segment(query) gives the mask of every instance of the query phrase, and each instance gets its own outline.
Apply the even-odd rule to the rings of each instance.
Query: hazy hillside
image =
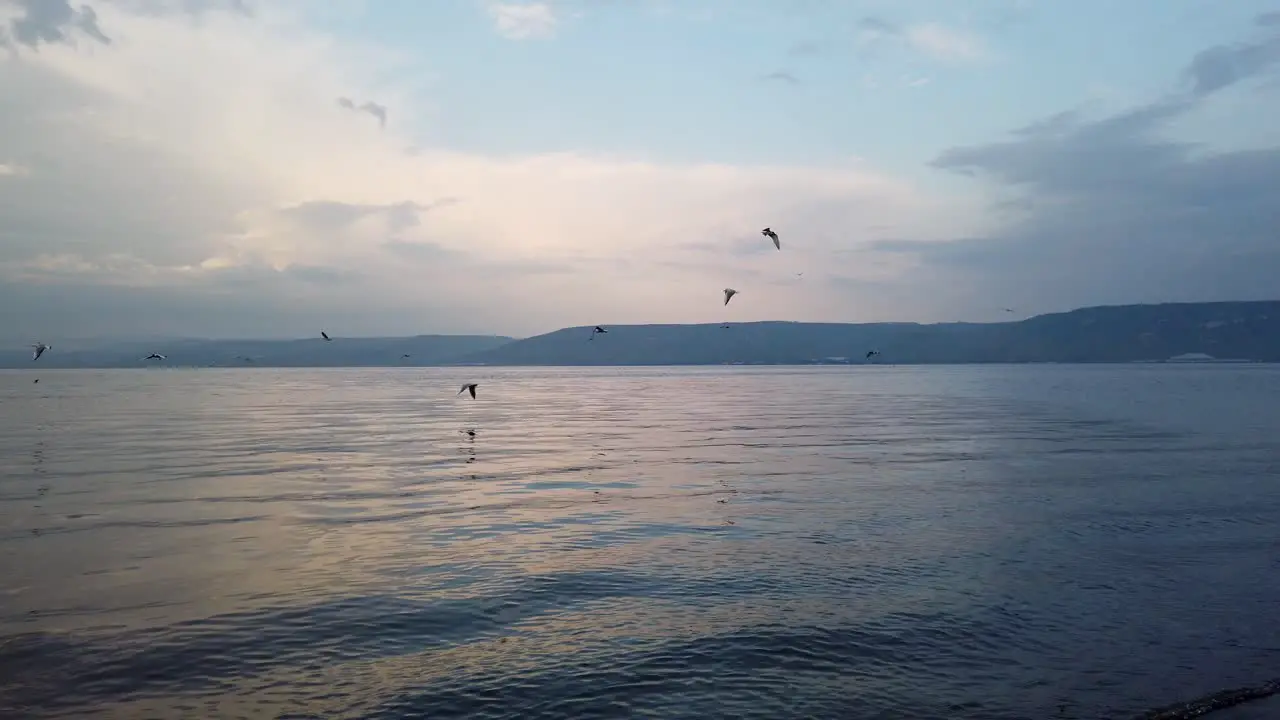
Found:
[[[870,349],[883,353],[871,362],[888,363],[1083,362],[1119,362],[1166,359],[1187,353],[1203,353],[1217,358],[1280,361],[1280,301],[1093,307],[1006,323],[951,323],[927,325],[911,323],[840,324],[765,322],[735,324],[725,330],[718,325],[668,325],[608,326],[609,332],[590,341],[590,327],[571,328],[521,340],[492,336],[423,336],[396,338],[351,338],[256,341],[179,340],[56,347],[34,364],[25,348],[0,350],[0,367],[115,367],[172,366],[273,367],[412,366],[476,363],[499,365],[648,365],[671,364],[862,362]],[[169,356],[164,362],[147,363],[140,359],[153,351]]]
[[[0,367],[141,367],[149,365],[168,366],[212,366],[333,367],[438,365],[453,362],[470,353],[495,348],[512,341],[509,337],[427,335],[410,337],[374,338],[334,338],[330,343],[318,338],[291,340],[186,340],[154,341],[144,344],[134,341],[85,348],[81,347],[63,348],[57,344],[36,363],[32,363],[30,350],[8,348],[0,352]],[[142,361],[143,357],[153,352],[167,356],[165,361]]]
[[[590,328],[572,328],[522,340],[468,356],[466,361],[508,365],[783,363],[810,363],[840,358],[862,363],[868,350],[882,351],[872,362],[895,363],[1072,362],[1118,362],[1165,359],[1187,353],[1204,353],[1219,358],[1280,361],[1280,301],[1094,307],[1007,323],[953,323],[925,325],[911,323],[839,324],[768,322],[735,324],[726,330],[717,325],[653,325],[608,327],[609,333],[590,340]]]

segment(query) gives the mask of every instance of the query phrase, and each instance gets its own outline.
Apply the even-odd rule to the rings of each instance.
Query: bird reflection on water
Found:
[[[472,463],[476,460],[475,449],[475,438],[478,432],[473,428],[458,431],[466,435],[468,444],[464,449],[464,453],[468,455],[466,463]]]

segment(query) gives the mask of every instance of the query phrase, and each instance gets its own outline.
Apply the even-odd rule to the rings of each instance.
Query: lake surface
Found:
[[[0,717],[207,718],[1127,718],[1154,707],[1280,676],[1280,367],[1272,366],[1046,366],[730,368],[0,371]],[[1227,711],[1232,719],[1261,718],[1261,705]],[[470,380],[480,382],[476,401],[455,392]]]

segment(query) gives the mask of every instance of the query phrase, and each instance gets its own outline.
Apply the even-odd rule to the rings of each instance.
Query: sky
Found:
[[[1280,284],[1280,0],[969,0],[79,0],[0,0],[0,333],[18,343],[107,336],[284,337],[471,333],[527,336],[578,325],[726,321],[992,321],[1101,304],[1276,299]],[[779,233],[781,252],[759,233],[766,225]],[[723,288],[740,291],[725,308]]]

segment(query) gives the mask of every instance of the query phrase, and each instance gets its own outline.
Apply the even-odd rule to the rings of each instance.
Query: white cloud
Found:
[[[935,22],[927,22],[904,26],[887,18],[875,15],[868,15],[861,18],[856,25],[855,42],[866,57],[882,48],[889,47],[903,48],[942,61],[974,61],[986,58],[989,54],[985,42],[979,36]]]
[[[0,163],[0,177],[9,176],[21,176],[29,174],[29,169],[23,165],[15,163]]]
[[[485,331],[525,334],[586,322],[721,321],[717,293],[732,280],[757,301],[740,306],[765,318],[844,318],[851,296],[820,283],[832,259],[882,235],[934,238],[966,221],[962,214],[924,198],[911,186],[854,162],[823,168],[659,164],[565,153],[502,159],[431,146],[408,153],[420,105],[410,100],[421,89],[380,80],[406,61],[380,48],[357,45],[315,32],[282,5],[248,14],[211,8],[199,14],[142,12],[132,4],[97,2],[96,19],[110,46],[82,37],[0,57],[0,158],[20,158],[31,173],[20,182],[0,182],[0,286],[60,286],[61,306],[36,308],[22,316],[50,328],[77,322],[102,328],[145,321],[102,310],[103,288],[127,288],[215,308],[233,298],[255,309],[242,326],[229,319],[221,327],[265,328],[275,335],[309,331],[316,316],[341,312],[368,332]],[[374,98],[398,120],[385,128],[339,105],[340,98]],[[154,332],[202,332],[161,302],[146,321]],[[752,255],[765,224],[783,231],[786,256]],[[788,264],[780,278],[807,269],[805,293],[776,283],[776,263]],[[860,274],[855,255],[843,275]]]
[[[487,10],[498,32],[504,36],[513,39],[521,39],[547,37],[554,35],[559,22],[556,12],[547,2],[490,2]]]
[[[936,23],[923,23],[906,28],[905,37],[908,43],[917,50],[939,59],[964,61],[981,59],[986,56],[986,49],[981,39],[974,35]]]

